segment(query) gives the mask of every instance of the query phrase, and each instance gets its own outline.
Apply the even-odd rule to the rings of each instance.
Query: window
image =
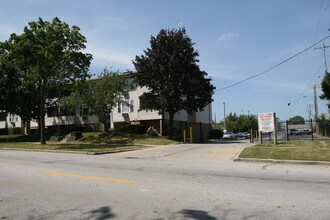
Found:
[[[134,112],[134,100],[130,100],[130,112]]]
[[[125,100],[119,103],[118,104],[118,113],[129,113],[134,112],[134,100]]]
[[[10,114],[9,117],[9,121],[12,122],[17,122],[18,120],[18,115],[14,114]]]
[[[50,106],[52,107],[47,107],[46,110],[47,116],[50,117],[55,117],[59,115],[59,110],[58,112],[59,107],[57,106]]]
[[[0,121],[6,121],[7,113],[5,112],[0,112]]]
[[[121,113],[122,109],[121,111],[121,104],[122,103],[118,102],[118,113]]]
[[[84,116],[88,116],[89,114],[89,108],[85,105],[80,105],[79,114],[81,117]]]

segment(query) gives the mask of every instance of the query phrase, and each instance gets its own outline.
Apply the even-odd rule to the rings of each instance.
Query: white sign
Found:
[[[258,121],[259,131],[262,132],[266,132],[266,133],[270,132],[274,132],[275,128],[275,113],[271,112],[267,113],[259,113],[258,116]]]

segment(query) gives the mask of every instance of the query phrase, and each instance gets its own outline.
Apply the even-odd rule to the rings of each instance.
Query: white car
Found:
[[[231,139],[235,137],[234,133],[230,132],[224,132],[223,137],[223,139]]]

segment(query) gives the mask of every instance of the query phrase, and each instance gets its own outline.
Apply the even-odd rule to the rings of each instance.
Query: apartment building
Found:
[[[122,122],[134,124],[142,124],[154,127],[161,135],[166,135],[166,125],[169,120],[169,113],[161,114],[157,111],[153,110],[139,110],[140,106],[140,102],[139,98],[143,93],[148,91],[146,87],[136,86],[129,91],[127,96],[115,107],[109,116],[110,128],[114,128],[114,124],[118,122]],[[98,118],[94,115],[89,114],[89,110],[84,106],[76,106],[73,112],[68,112],[56,106],[47,109],[45,124],[48,131],[53,133],[60,132],[66,129],[83,128],[96,131],[104,131],[104,125],[98,121]],[[209,131],[211,130],[212,115],[211,108],[211,104],[209,104],[201,111],[195,112],[190,114],[183,110],[175,114],[174,120],[176,128],[183,130],[189,127],[193,127],[194,136],[198,139],[207,139]],[[21,133],[24,133],[24,124],[18,115],[4,112],[0,112],[0,130],[14,127],[21,128]],[[30,123],[30,129],[37,129],[38,127],[37,121],[33,120]]]

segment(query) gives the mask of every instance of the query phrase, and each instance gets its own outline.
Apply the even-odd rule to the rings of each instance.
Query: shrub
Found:
[[[146,134],[146,130],[147,130],[146,126],[142,124],[130,124],[123,122],[117,122],[115,123],[114,124],[114,131],[111,131],[111,133],[124,132],[129,133],[142,134]]]
[[[218,129],[214,129],[210,131],[209,134],[209,139],[219,139],[223,137],[223,131]]]
[[[0,129],[0,135],[8,135],[8,129]]]
[[[12,128],[8,128],[8,134],[10,135],[14,135],[22,133],[21,132],[21,128],[14,127]]]
[[[106,132],[110,135],[117,132],[116,131],[114,128],[112,128],[110,129]]]
[[[110,134],[106,132],[103,132],[97,135],[99,136],[97,137],[102,138],[106,138],[110,137]]]
[[[145,125],[137,124],[127,124],[126,126],[125,124],[124,131],[128,133],[142,134],[146,134],[146,130],[147,130]]]
[[[126,124],[125,122],[115,122],[114,125],[114,130],[118,132],[123,132]]]
[[[77,140],[83,137],[82,132],[80,131],[73,131],[70,133],[71,137],[75,137],[75,140]]]
[[[147,135],[150,136],[155,137],[153,136],[158,136],[157,130],[153,127],[149,127],[147,131]]]
[[[32,135],[39,135],[39,129],[29,129],[29,134]]]
[[[85,142],[93,142],[97,140],[99,138],[91,134],[87,134],[89,135],[82,136],[84,137],[80,139],[80,141]]]

